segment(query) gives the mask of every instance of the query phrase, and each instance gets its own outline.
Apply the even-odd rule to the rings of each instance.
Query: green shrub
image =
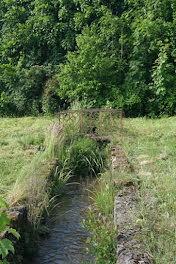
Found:
[[[9,102],[9,99],[4,91],[0,94],[0,116],[5,116],[3,115],[7,114],[7,110]]]
[[[42,112],[41,105],[41,101],[42,97],[43,87],[49,75],[47,71],[46,67],[37,65],[32,66],[29,68],[21,68],[17,66],[5,65],[7,66],[3,66],[3,82],[5,83],[3,89],[6,93],[2,93],[0,101],[0,113],[3,105],[3,114],[16,116],[33,115],[37,115]]]
[[[59,87],[58,81],[54,78],[53,78],[49,80],[45,83],[44,92],[42,98],[42,107],[43,113],[48,114],[55,114],[53,113],[58,112],[60,103],[60,99],[57,92],[56,91]]]
[[[11,252],[14,254],[14,248],[12,243],[9,239],[5,238],[2,238],[4,239],[0,240],[0,257],[2,260],[2,261],[0,260],[0,263],[3,264],[8,264],[7,257],[10,251]],[[18,240],[20,236],[18,232],[15,232],[17,231],[11,228],[8,228],[8,226],[10,223],[10,221],[5,212],[0,212],[0,232],[8,231],[6,232],[13,234]],[[2,200],[0,198],[0,207],[6,207],[4,208],[8,209],[8,205]]]
[[[89,138],[80,138],[74,142],[70,150],[70,161],[69,159],[70,165],[70,170],[71,168],[73,174],[76,175],[86,176],[90,173],[97,173],[99,169],[100,160],[100,156],[95,142]]]

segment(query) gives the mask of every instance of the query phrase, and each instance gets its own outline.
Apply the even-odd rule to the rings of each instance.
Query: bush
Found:
[[[59,87],[58,81],[54,78],[47,81],[45,86],[44,88],[44,92],[42,98],[42,107],[43,113],[48,114],[55,114],[53,113],[58,112],[60,103],[60,99],[57,92],[56,91]]]
[[[46,67],[37,65],[31,66],[29,69],[21,68],[17,66],[11,67],[13,66],[6,65],[3,69],[3,73],[1,77],[3,79],[2,90],[6,93],[1,96],[1,100],[0,107],[3,108],[3,114],[6,115],[20,116],[29,115],[38,115],[41,111],[41,101],[42,97],[43,87],[49,75],[47,71]]]
[[[4,90],[0,95],[0,116],[3,116],[8,113],[8,111],[7,108],[8,110],[9,99],[5,93]]]
[[[89,138],[79,138],[78,140],[74,142],[71,148],[70,153],[70,167],[74,175],[78,175],[85,176],[91,173],[95,174],[96,173],[98,172],[100,163],[100,156],[95,142]]]

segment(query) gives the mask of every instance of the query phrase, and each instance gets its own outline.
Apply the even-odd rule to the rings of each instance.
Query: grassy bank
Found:
[[[176,180],[176,146],[175,142],[176,136],[176,117],[155,120],[142,118],[138,119],[126,119],[124,122],[124,134],[123,147],[135,171],[135,175],[141,182],[139,191],[140,207],[141,216],[139,220],[142,228],[146,235],[145,245],[148,250],[154,257],[156,263],[161,264],[176,263]]]
[[[30,118],[6,119],[1,119],[1,125],[0,130],[1,134],[0,165],[0,184],[1,194],[10,206],[26,205],[28,212],[28,219],[30,223],[30,230],[25,230],[21,235],[23,242],[22,247],[25,254],[29,255],[34,253],[36,249],[36,244],[37,234],[42,230],[41,226],[44,222],[46,215],[52,206],[58,196],[62,194],[64,190],[64,186],[70,178],[78,175],[85,176],[92,174],[96,174],[101,168],[101,162],[102,158],[99,152],[98,146],[94,141],[89,138],[79,137],[77,129],[72,129],[71,124],[67,121],[63,126],[59,124],[57,118],[51,118],[47,117],[39,118]],[[13,263],[18,263],[18,261]]]
[[[1,118],[0,121],[0,193],[7,201],[10,196],[15,183],[20,173],[21,169],[30,163],[30,162],[37,153],[41,152],[44,145],[45,138],[48,131],[48,127],[52,122],[53,118],[45,117],[38,118],[34,117],[28,117],[24,118]]]
[[[144,250],[147,250],[154,258],[157,264],[176,264],[176,170],[176,146],[175,142],[176,136],[176,117],[171,118],[153,119],[140,118],[132,119],[124,119],[124,132],[121,144],[124,151],[131,165],[132,172],[125,170],[121,172],[115,172],[112,174],[106,173],[101,175],[99,190],[94,197],[94,206],[89,210],[87,227],[93,235],[91,241],[98,263],[116,263],[116,247],[118,243],[116,239],[117,235],[113,230],[113,200],[118,191],[126,181],[131,180],[135,183],[139,184],[138,193],[138,202],[140,214],[136,220],[136,224],[141,227],[141,238],[144,244]],[[117,141],[115,137],[111,144],[114,147]]]
[[[53,118],[45,117],[35,118],[37,117],[29,117],[25,118],[1,118],[0,131],[1,136],[0,141],[0,189],[2,197],[11,205],[26,204],[29,209],[29,216],[32,223],[39,222],[36,218],[42,212],[41,208],[47,208],[50,198],[60,194],[64,185],[70,176],[75,176],[79,174],[84,175],[91,173],[96,173],[98,160],[100,158],[97,145],[91,139],[85,138],[79,138],[76,127],[73,131],[71,124],[67,121],[63,126],[58,123],[57,117]]]

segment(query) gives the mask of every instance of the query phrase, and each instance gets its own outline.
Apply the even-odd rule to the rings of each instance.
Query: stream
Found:
[[[59,199],[58,204],[54,212],[54,216],[51,217],[49,226],[51,230],[50,236],[40,241],[40,247],[38,252],[36,256],[29,262],[25,263],[40,264],[73,264],[94,263],[94,259],[92,255],[86,252],[87,245],[86,240],[89,234],[82,226],[82,220],[85,219],[85,211],[87,210],[90,203],[89,191],[96,182],[96,178],[87,177],[74,180],[79,184],[70,184],[66,186],[63,196]]]

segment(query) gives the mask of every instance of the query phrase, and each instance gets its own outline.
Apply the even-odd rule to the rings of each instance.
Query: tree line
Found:
[[[123,109],[127,116],[153,116],[172,115],[176,114],[176,0],[58,0],[1,0],[0,7],[0,115],[18,116],[54,113],[60,109],[66,109],[76,102],[81,108],[102,107]]]

